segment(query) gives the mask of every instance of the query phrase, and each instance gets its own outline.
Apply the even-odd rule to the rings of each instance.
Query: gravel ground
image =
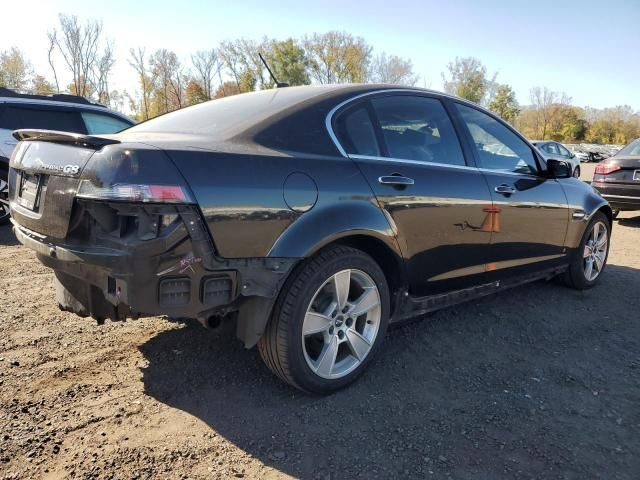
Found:
[[[56,309],[51,273],[37,262],[32,253],[17,244],[8,226],[0,228],[0,478],[322,478],[494,478],[638,479],[640,469],[640,219],[625,212],[615,226],[608,268],[598,286],[585,294],[550,283],[538,283],[440,312],[390,332],[382,353],[357,384],[328,398],[307,397],[277,381],[261,363],[255,350],[245,352],[228,327],[215,332],[158,318],[98,325]]]

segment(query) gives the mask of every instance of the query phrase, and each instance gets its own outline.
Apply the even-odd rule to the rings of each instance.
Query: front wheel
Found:
[[[8,178],[8,173],[5,169],[0,169],[0,226],[8,223],[10,215],[9,207],[9,203]]]
[[[576,167],[573,172],[573,177],[579,179],[580,177],[581,171],[579,166],[576,166]]]
[[[389,312],[389,293],[384,273],[373,259],[363,252],[353,248],[341,246],[334,246],[326,249],[296,269],[283,288],[269,323],[258,345],[262,359],[273,372],[289,384],[305,391],[318,394],[328,394],[353,382],[364,370],[380,347],[387,328]]]
[[[601,275],[605,268],[608,257],[610,240],[611,224],[607,216],[601,212],[597,212],[593,217],[586,229],[580,244],[573,256],[570,266],[565,275],[565,283],[570,287],[582,290],[593,287]]]

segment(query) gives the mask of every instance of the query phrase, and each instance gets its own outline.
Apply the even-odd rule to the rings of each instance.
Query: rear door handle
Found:
[[[378,178],[379,183],[386,185],[399,186],[405,186],[414,185],[414,179],[410,178],[399,175],[390,175],[388,176],[382,176]]]
[[[501,184],[494,189],[496,193],[503,194],[501,195],[509,196],[515,193],[516,192],[515,188],[505,184]]]

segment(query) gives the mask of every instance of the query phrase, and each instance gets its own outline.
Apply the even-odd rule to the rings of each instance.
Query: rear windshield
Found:
[[[640,139],[636,139],[622,149],[618,152],[617,156],[640,156]]]
[[[140,133],[144,132],[163,133],[181,133],[206,134],[216,138],[227,138],[248,128],[271,116],[307,99],[327,92],[327,89],[320,86],[312,87],[294,87],[266,90],[221,98],[165,114],[137,125],[127,130],[126,133]]]

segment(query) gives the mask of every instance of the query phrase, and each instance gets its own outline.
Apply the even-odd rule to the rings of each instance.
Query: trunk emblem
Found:
[[[49,171],[56,172],[60,172],[69,175],[75,175],[79,173],[80,167],[79,165],[69,164],[63,166],[61,165],[47,164],[39,160],[38,160],[42,169]]]

